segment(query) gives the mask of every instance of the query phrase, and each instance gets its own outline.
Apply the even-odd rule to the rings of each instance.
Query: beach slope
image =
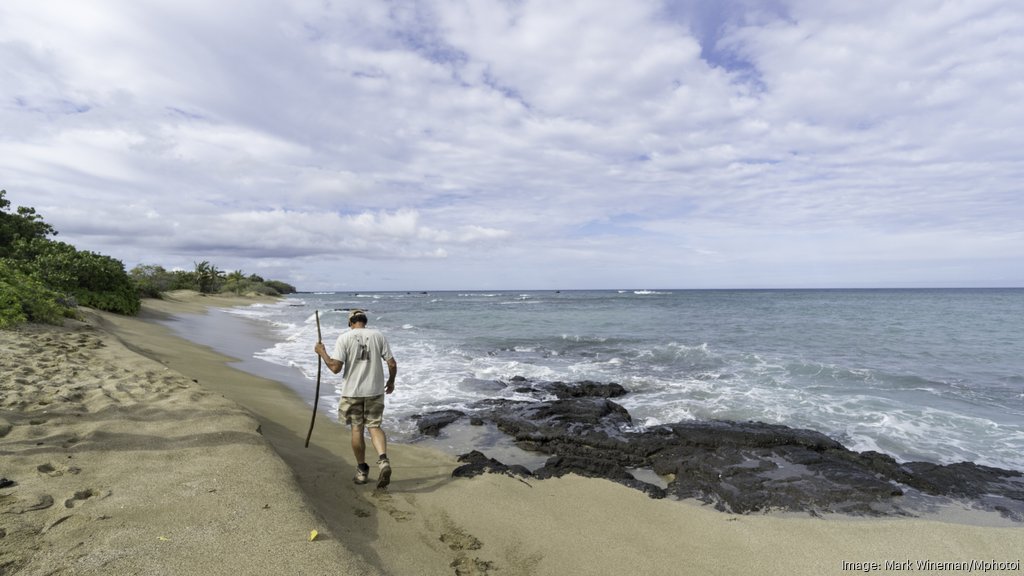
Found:
[[[324,523],[299,489],[292,474],[261,433],[261,423],[249,411],[160,362],[132,351],[107,328],[106,316],[84,310],[85,322],[67,321],[64,327],[27,326],[15,331],[0,331],[0,476],[6,479],[0,493],[0,574],[220,574],[321,573],[380,574],[328,533],[310,543],[310,532]],[[123,319],[138,329],[159,329],[139,319]]]

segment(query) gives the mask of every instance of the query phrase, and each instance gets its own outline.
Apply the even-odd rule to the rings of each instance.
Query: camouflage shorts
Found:
[[[339,415],[344,418],[344,423],[354,426],[364,426],[370,428],[381,428],[383,412],[385,405],[383,394],[375,397],[342,397],[339,406]]]

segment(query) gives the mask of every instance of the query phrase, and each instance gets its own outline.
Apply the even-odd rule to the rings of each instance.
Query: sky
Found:
[[[143,263],[191,271],[197,262],[285,281],[303,290],[635,289],[1024,286],[1024,4],[1016,0],[350,0],[2,0],[0,8],[0,184],[14,206],[32,206],[60,232],[56,239],[122,260],[128,270]]]

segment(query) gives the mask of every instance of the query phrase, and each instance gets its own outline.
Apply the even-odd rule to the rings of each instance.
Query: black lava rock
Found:
[[[533,474],[540,479],[571,474],[608,479],[641,490],[653,497],[696,498],[728,512],[741,513],[774,510],[882,515],[910,513],[901,498],[908,490],[946,499],[968,500],[982,508],[997,510],[1013,520],[1024,521],[1024,473],[967,463],[944,465],[922,462],[899,463],[890,456],[873,451],[854,452],[820,432],[758,422],[686,421],[635,432],[629,412],[609,398],[620,396],[618,384],[543,382],[533,384],[523,379],[514,381],[517,392],[532,394],[536,400],[489,399],[472,405],[470,419],[494,424],[523,448],[552,456]],[[469,476],[487,472],[510,473],[511,468],[474,450],[454,475]],[[427,435],[466,415],[455,410],[421,416],[419,424]],[[669,480],[665,489],[635,479],[629,468],[648,468]]]

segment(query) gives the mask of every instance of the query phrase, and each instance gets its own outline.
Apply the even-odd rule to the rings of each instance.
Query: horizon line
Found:
[[[870,291],[893,290],[1022,290],[1024,286],[891,286],[879,286],[875,287],[753,287],[691,288],[450,288],[428,289],[366,289],[362,290],[342,289],[296,290],[297,294],[349,293],[353,294],[388,293],[426,294],[433,292],[585,292],[616,291],[620,292],[709,291]]]

